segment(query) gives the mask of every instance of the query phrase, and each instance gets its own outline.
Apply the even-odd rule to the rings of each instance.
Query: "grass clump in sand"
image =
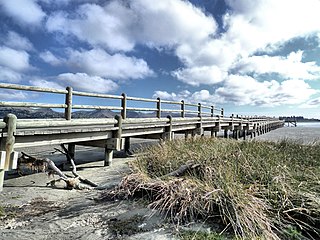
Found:
[[[320,239],[320,145],[303,145],[285,140],[278,143],[251,141],[239,141],[224,139],[216,139],[202,138],[194,140],[178,140],[164,143],[151,147],[133,163],[134,172],[123,179],[121,184],[118,188],[106,194],[109,196],[125,198],[142,197],[150,200],[150,207],[160,210],[167,217],[177,223],[181,223],[201,219],[220,225],[224,229],[233,232],[235,238],[250,239]],[[182,166],[187,166],[181,175],[172,173]]]

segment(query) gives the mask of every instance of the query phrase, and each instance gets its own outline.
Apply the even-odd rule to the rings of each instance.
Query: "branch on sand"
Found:
[[[80,190],[87,189],[93,189],[97,187],[98,185],[87,179],[82,177],[77,173],[77,169],[73,159],[68,152],[64,145],[62,144],[61,146],[63,150],[57,149],[56,150],[69,157],[70,157],[72,168],[73,177],[68,176],[61,171],[55,164],[53,161],[48,158],[37,158],[29,155],[23,152],[21,152],[22,156],[21,157],[24,161],[35,162],[40,163],[47,164],[50,169],[51,169],[53,173],[57,174],[59,177],[59,179],[55,179],[46,184],[48,185],[55,186],[57,182],[64,181],[66,185],[66,189],[76,189]]]

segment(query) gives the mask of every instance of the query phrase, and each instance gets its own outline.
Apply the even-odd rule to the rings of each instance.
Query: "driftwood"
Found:
[[[37,158],[29,155],[23,152],[21,152],[22,156],[21,158],[30,162],[34,162],[41,163],[48,166],[51,170],[51,174],[54,173],[58,175],[60,179],[55,179],[46,184],[54,187],[56,183],[60,181],[64,181],[66,185],[66,189],[76,189],[80,190],[85,189],[92,189],[98,186],[94,183],[89,180],[82,177],[78,174],[76,170],[76,166],[73,159],[71,157],[71,163],[73,167],[72,174],[73,172],[74,177],[70,177],[65,174],[57,167],[53,161],[48,158]],[[58,150],[65,155],[69,153],[64,153],[60,150]],[[63,145],[63,149],[66,150],[64,146]]]
[[[170,176],[175,177],[179,177],[185,174],[187,171],[196,169],[196,168],[200,167],[200,164],[195,164],[195,162],[193,161],[190,161],[186,162],[186,164],[182,165],[176,170],[169,173],[161,177],[168,177]]]

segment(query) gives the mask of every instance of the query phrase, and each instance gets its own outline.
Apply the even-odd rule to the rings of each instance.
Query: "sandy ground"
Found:
[[[144,203],[131,201],[101,202],[95,200],[101,192],[100,190],[69,190],[47,187],[46,183],[50,180],[44,172],[20,177],[11,176],[5,181],[4,190],[0,194],[0,239],[12,240],[17,239],[98,239],[176,239],[174,234],[175,230],[173,226],[167,223],[155,212],[147,208]],[[76,156],[78,169],[78,173],[105,188],[112,188],[120,182],[122,177],[131,172],[127,163],[135,158],[124,158],[117,154],[111,167],[103,167],[103,150],[77,146]],[[254,139],[257,140],[269,140],[276,141],[286,138],[295,140],[305,143],[312,143],[320,140],[320,128],[290,128],[286,127],[269,132]],[[64,157],[57,153],[52,154],[52,148],[27,149],[29,154],[41,156],[47,155],[57,163],[65,161]],[[150,144],[143,139],[132,145],[134,149]]]

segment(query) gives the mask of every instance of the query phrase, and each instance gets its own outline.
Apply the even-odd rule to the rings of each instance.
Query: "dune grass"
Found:
[[[219,139],[201,138],[192,140],[176,140],[149,147],[133,164],[133,173],[123,179],[121,185],[110,194],[116,197],[142,197],[150,200],[150,207],[160,210],[167,217],[178,224],[199,219],[221,225],[221,228],[232,232],[235,238],[248,239],[320,239],[320,145],[303,145],[285,140],[277,143],[253,141],[238,141],[227,139]],[[187,164],[188,170],[181,176],[170,176],[170,173]]]

